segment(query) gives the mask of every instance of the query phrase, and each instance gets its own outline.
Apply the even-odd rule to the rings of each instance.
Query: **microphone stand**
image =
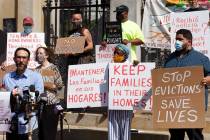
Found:
[[[59,115],[60,117],[60,130],[61,128],[60,133],[60,140],[63,140],[63,121],[64,115],[62,110]]]

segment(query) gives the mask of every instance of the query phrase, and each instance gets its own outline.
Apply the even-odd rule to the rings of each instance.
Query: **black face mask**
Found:
[[[120,13],[116,13],[116,20],[120,22],[124,19],[124,17],[122,13],[124,12],[118,12]]]
[[[79,22],[72,22],[73,28],[74,29],[78,29],[82,28],[82,21],[77,21]]]

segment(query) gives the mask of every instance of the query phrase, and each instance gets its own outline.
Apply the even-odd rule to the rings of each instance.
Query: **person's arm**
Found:
[[[203,64],[204,72],[205,77],[202,79],[201,84],[202,85],[210,85],[210,61],[208,57],[203,57],[201,60]]]
[[[93,48],[93,43],[91,34],[88,29],[85,29],[83,33],[84,37],[85,35],[85,41],[86,39],[87,46],[85,46],[84,51],[85,52],[91,51]]]
[[[137,39],[134,39],[130,41],[129,41],[126,39],[125,39],[121,42],[126,45],[129,43],[131,43],[131,45],[141,45],[145,43],[140,39],[136,38]]]
[[[55,75],[55,83],[56,87],[58,90],[62,88],[63,87],[63,83],[62,78],[58,69],[56,65],[54,69]]]
[[[5,70],[6,65],[6,61],[5,61],[3,62],[2,62],[1,66],[0,64],[0,69]]]
[[[202,85],[210,85],[210,76],[207,76],[203,78],[201,82]]]
[[[126,45],[129,43],[131,43],[131,45],[140,45],[144,44],[144,37],[142,32],[139,26],[137,24],[135,27],[135,31],[132,36],[133,36],[133,39],[129,41],[129,40],[124,32],[122,33],[123,39],[122,43]]]

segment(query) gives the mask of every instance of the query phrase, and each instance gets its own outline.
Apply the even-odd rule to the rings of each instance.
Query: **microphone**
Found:
[[[45,93],[41,93],[39,97],[39,101],[38,101],[40,106],[39,107],[39,113],[38,113],[40,118],[41,118],[44,107],[46,105],[47,101],[47,94]]]
[[[39,92],[40,91],[35,91],[35,102],[37,103],[38,102]]]
[[[29,88],[30,92],[36,92],[35,87],[35,85],[30,85]]]
[[[13,90],[12,89],[12,94],[15,99],[16,104],[15,107],[16,109],[14,110],[19,111],[20,107],[20,95],[19,91],[20,93],[19,86],[15,86]]]
[[[41,93],[39,99],[40,97],[40,102],[44,102],[47,103],[48,99],[47,94],[45,93]]]

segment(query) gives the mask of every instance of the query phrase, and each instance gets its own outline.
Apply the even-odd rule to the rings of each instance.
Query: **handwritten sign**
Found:
[[[210,33],[208,24],[209,18],[209,11],[207,10],[203,10],[205,11],[188,12],[178,13],[172,13],[171,16],[171,50],[174,51],[175,49],[174,45],[176,40],[175,41],[176,32],[177,30],[182,29],[187,29],[191,31],[193,36],[192,45],[194,48],[204,54],[210,58],[209,35]]]
[[[69,37],[61,38],[57,39],[57,41],[55,51],[56,54],[73,54],[82,53],[84,52],[85,38],[84,36],[81,36],[77,37]]]
[[[176,68],[156,69],[152,71],[152,80],[153,102],[153,123],[155,128],[203,128],[205,125],[205,114],[204,87],[200,87],[200,83],[203,77],[203,67],[185,67],[183,68]]]
[[[149,71],[155,67],[155,63],[141,63],[138,65],[134,67],[133,64],[125,63],[110,63],[109,66],[109,99],[108,104],[109,110],[132,110],[137,108],[141,108],[139,104],[140,101],[143,96],[145,96],[151,87],[152,85],[151,72]],[[151,105],[152,107],[151,101],[148,101],[146,106],[146,110],[151,110]]]
[[[31,53],[30,58],[30,60],[28,66],[30,68],[34,68],[38,66],[38,64],[35,60],[35,52],[38,47],[42,44],[44,43],[45,38],[44,33],[31,33],[28,35],[24,35],[21,33],[8,33],[7,36],[7,50],[6,65],[10,65],[15,63],[14,62],[13,59],[15,50],[19,47],[23,47],[29,49],[30,53]]]
[[[68,74],[67,96],[67,108],[81,108],[89,106],[90,107],[98,107],[107,106],[108,90],[108,68],[107,63],[97,63],[93,64],[73,65],[69,65]]]
[[[122,43],[122,32],[121,23],[119,22],[107,22],[106,25],[106,42],[109,44],[117,44]]]
[[[11,113],[10,104],[10,92],[0,92],[0,132],[9,131],[10,124],[9,124],[11,120],[11,115],[12,117]]]
[[[53,70],[43,69],[40,71],[40,74],[43,76],[49,77],[47,76],[55,76],[55,72]]]
[[[0,88],[2,85],[2,80],[5,74],[16,70],[16,68],[15,64],[7,66],[3,69],[5,70],[0,69]]]
[[[119,44],[107,44],[106,47],[101,47],[101,45],[96,45],[95,49],[96,55],[95,54],[96,59],[96,63],[107,62],[113,62],[113,58],[115,47]],[[127,46],[129,49],[130,52],[131,44],[131,43],[128,43]],[[129,61],[131,60],[131,56],[129,54]],[[101,49],[102,48],[104,49]]]

